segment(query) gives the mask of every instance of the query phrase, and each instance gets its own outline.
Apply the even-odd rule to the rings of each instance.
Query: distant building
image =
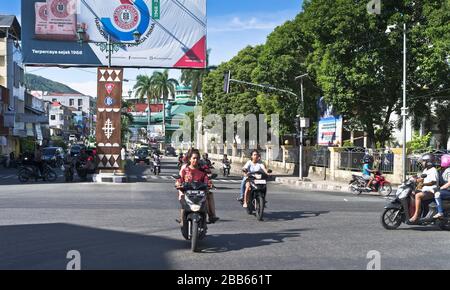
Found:
[[[68,134],[72,133],[71,129],[73,128],[73,109],[69,108],[70,107],[65,106],[58,102],[52,102],[49,112],[49,124],[50,132],[51,136],[59,136],[63,137]]]

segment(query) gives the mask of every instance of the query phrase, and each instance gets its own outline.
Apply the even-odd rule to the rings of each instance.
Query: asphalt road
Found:
[[[1,178],[5,170],[0,171],[0,269],[65,269],[69,261],[66,254],[73,249],[81,254],[81,269],[222,269],[237,270],[241,269],[264,270],[287,269],[346,269],[365,270],[370,260],[366,257],[370,251],[378,251],[381,256],[381,269],[450,269],[450,232],[444,232],[435,227],[419,227],[403,226],[397,231],[386,231],[381,227],[380,216],[385,200],[379,197],[355,196],[338,193],[307,192],[273,183],[269,185],[268,207],[263,222],[258,222],[254,216],[249,216],[235,199],[239,188],[238,177],[224,178],[216,183],[217,189],[215,193],[217,212],[221,219],[217,224],[210,225],[207,238],[200,243],[201,253],[191,253],[189,242],[184,240],[175,221],[179,206],[170,176],[176,172],[175,159],[165,159],[162,166],[162,178],[152,178],[148,167],[138,166],[130,168],[131,182],[127,184],[104,185],[89,183],[39,183],[19,184],[11,178]]]

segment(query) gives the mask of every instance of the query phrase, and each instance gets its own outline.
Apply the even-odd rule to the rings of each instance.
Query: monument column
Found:
[[[96,135],[99,173],[114,173],[120,169],[121,159],[120,153],[122,145],[121,134],[121,112],[123,77],[123,69],[111,68],[98,68],[98,74],[97,113],[97,118]]]

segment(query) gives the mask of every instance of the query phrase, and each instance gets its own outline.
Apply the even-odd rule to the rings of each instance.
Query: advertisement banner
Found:
[[[111,54],[111,66],[118,67],[181,68],[206,68],[206,0],[174,1],[170,0],[22,0],[22,37],[24,65],[91,66],[104,66],[109,64],[109,54]],[[134,40],[138,34],[139,41]]]
[[[333,106],[326,104],[324,97],[321,97],[318,102],[317,105],[319,113],[318,136],[317,144],[321,146],[329,146],[329,147],[342,145],[343,118],[335,113]]]

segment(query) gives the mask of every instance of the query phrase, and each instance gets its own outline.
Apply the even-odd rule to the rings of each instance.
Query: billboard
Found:
[[[111,50],[111,66],[118,67],[182,68],[206,68],[206,0],[191,0],[187,1],[167,0],[22,0],[22,35],[24,64],[28,65],[63,66],[106,66],[110,63],[108,57]],[[136,31],[140,37],[137,43],[135,40]],[[109,39],[114,45],[107,45]]]
[[[342,140],[343,120],[342,116],[336,115],[333,109],[333,106],[327,105],[323,97],[320,97],[318,104],[319,115],[318,134],[318,139],[317,143],[321,146],[337,146],[342,145]]]

